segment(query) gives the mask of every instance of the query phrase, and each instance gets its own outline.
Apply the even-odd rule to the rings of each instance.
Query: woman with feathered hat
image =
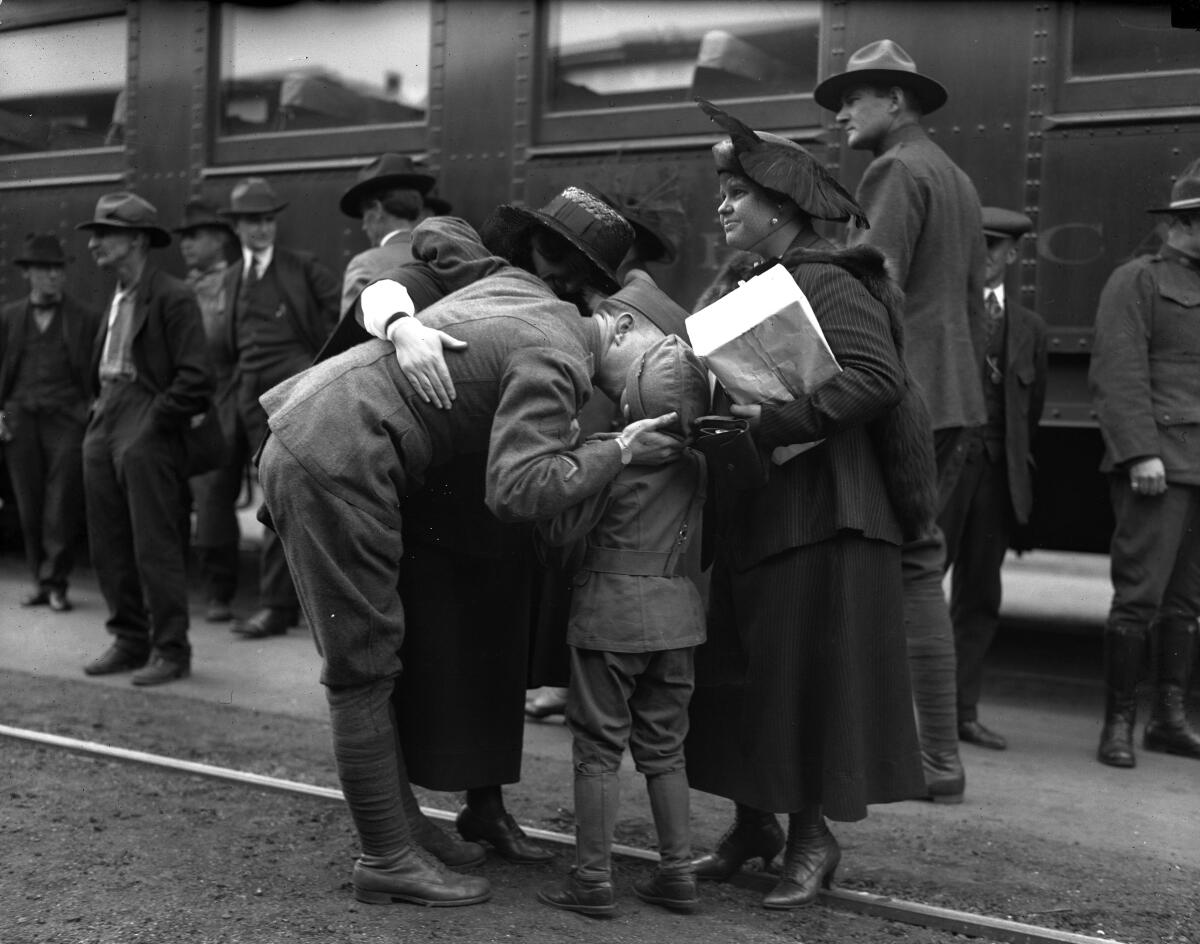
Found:
[[[900,545],[906,533],[932,516],[932,452],[927,418],[902,366],[898,291],[886,275],[883,256],[871,249],[838,250],[814,231],[813,219],[868,223],[859,206],[803,148],[779,136],[755,131],[701,100],[704,111],[731,134],[713,147],[720,187],[718,214],[728,245],[746,254],[720,275],[700,303],[710,302],[774,263],[784,264],[811,303],[842,372],[809,393],[786,403],[733,404],[720,388],[713,409],[744,418],[764,455],[785,444],[816,444],[781,465],[769,461],[765,485],[738,491],[716,463],[712,467],[717,549],[711,588],[708,643],[697,655],[697,680],[686,752],[691,786],[735,800],[736,820],[714,851],[696,862],[700,878],[729,879],[750,858],[770,862],[786,845],[774,814],[789,813],[785,858],[778,885],[763,898],[765,908],[790,909],[808,905],[833,878],[841,852],[825,818],[851,822],[865,817],[868,804],[917,797],[925,790],[908,681],[902,613]]]

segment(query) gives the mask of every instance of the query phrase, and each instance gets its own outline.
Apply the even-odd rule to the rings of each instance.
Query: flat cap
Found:
[[[993,207],[982,207],[983,230],[985,235],[1018,239],[1033,228],[1033,224],[1030,218],[1021,213],[1003,208]]]

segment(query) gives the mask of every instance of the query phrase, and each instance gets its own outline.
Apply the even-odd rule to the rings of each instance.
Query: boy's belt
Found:
[[[667,552],[595,547],[590,545],[585,553],[582,569],[593,572],[621,574],[633,576],[675,576],[677,568],[673,565],[672,558],[679,561],[679,555]]]

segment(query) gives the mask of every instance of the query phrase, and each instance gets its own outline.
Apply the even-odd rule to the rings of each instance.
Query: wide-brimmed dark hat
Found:
[[[31,234],[27,235],[22,252],[11,261],[18,266],[65,266],[70,260],[65,254],[60,240],[52,234]]]
[[[780,193],[792,200],[803,212],[816,219],[839,221],[853,220],[859,228],[870,228],[865,213],[849,192],[806,150],[798,144],[775,134],[753,130],[737,119],[703,99],[696,99],[697,103],[710,118],[731,134],[711,147],[717,171],[731,173],[747,178],[760,186]]]
[[[117,192],[103,195],[98,199],[93,219],[76,225],[77,231],[106,227],[147,231],[151,247],[161,248],[171,243],[171,235],[158,224],[157,209],[150,203],[133,192]]]
[[[918,72],[914,61],[904,49],[890,39],[882,39],[862,47],[849,57],[845,71],[824,80],[813,91],[814,100],[823,108],[836,112],[841,109],[843,93],[850,88],[863,85],[898,86],[912,90],[920,103],[923,114],[931,113],[944,105],[948,97],[946,90],[939,82]]]
[[[423,200],[425,207],[436,216],[444,216],[451,215],[453,211],[452,204],[447,200],[433,193],[428,193],[423,196]]]
[[[416,190],[424,196],[433,186],[436,178],[409,156],[392,153],[385,153],[368,164],[359,171],[355,183],[342,195],[339,206],[343,214],[356,219],[361,218],[362,214],[360,205],[363,199],[376,192],[400,188]]]
[[[560,235],[586,256],[601,277],[596,286],[610,295],[621,287],[615,273],[635,238],[633,228],[616,209],[594,194],[577,187],[568,187],[539,210],[506,203],[497,207],[479,231],[485,244],[492,252],[511,260],[533,228],[540,226]]]
[[[207,228],[218,229],[232,233],[232,229],[228,220],[221,216],[216,207],[208,201],[202,198],[195,198],[188,201],[185,205],[183,220],[179,226],[173,227],[173,231],[180,234],[186,234],[201,228]]]
[[[606,191],[596,190],[597,194],[611,204],[633,226],[637,238],[642,241],[649,253],[645,260],[666,264],[675,260],[677,253],[677,238],[688,222],[681,202],[673,190],[674,180],[667,179],[642,195],[615,189]]]
[[[229,206],[219,212],[227,217],[274,215],[285,208],[289,203],[280,200],[268,181],[260,177],[245,178],[235,184],[231,192]]]
[[[1023,213],[1003,208],[984,206],[982,210],[983,229],[985,236],[1004,238],[1018,239],[1033,228],[1032,220]]]
[[[1176,213],[1188,211],[1200,211],[1200,158],[1189,165],[1175,181],[1172,187],[1170,201],[1166,207],[1151,208],[1147,212],[1153,213]]]

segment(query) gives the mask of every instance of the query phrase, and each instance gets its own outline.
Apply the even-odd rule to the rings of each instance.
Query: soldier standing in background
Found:
[[[51,234],[31,234],[15,263],[30,288],[27,297],[3,306],[0,318],[0,436],[19,513],[26,556],[35,589],[22,602],[22,606],[48,606],[57,613],[69,610],[68,583],[84,518],[82,445],[93,388],[89,369],[92,346],[99,323],[98,314],[64,292],[67,260],[59,240]]]
[[[1196,657],[1200,590],[1200,159],[1176,179],[1168,206],[1148,211],[1168,216],[1165,245],[1157,254],[1136,258],[1114,270],[1100,297],[1088,380],[1106,449],[1101,471],[1108,472],[1116,525],[1110,546],[1113,595],[1104,636],[1107,698],[1098,759],[1111,767],[1134,767],[1136,762],[1132,741],[1139,681],[1151,637],[1156,642],[1155,699],[1143,742],[1145,749],[1200,758],[1200,734],[1186,719],[1185,700]]]
[[[196,198],[185,204],[183,223],[173,231],[179,234],[181,253],[188,270],[186,280],[197,296],[216,384],[215,399],[230,448],[221,466],[191,479],[196,520],[194,541],[206,603],[205,619],[209,622],[227,622],[233,618],[231,603],[237,591],[240,531],[235,507],[243,484],[246,459],[245,434],[241,425],[233,383],[234,363],[228,344],[227,270],[229,249],[234,238],[230,225],[207,200]]]
[[[983,375],[987,423],[970,431],[963,471],[938,520],[947,543],[947,566],[953,566],[950,607],[954,627],[957,671],[959,739],[988,749],[1005,750],[1006,739],[977,720],[984,659],[998,627],[1002,592],[1001,569],[1010,541],[1020,527],[1028,524],[1033,502],[1031,447],[1041,417],[1046,385],[1046,326],[1039,316],[1005,294],[1005,275],[1018,256],[1018,240],[1033,227],[1030,219],[1020,212],[985,206],[982,212],[987,251],[985,304],[989,315],[985,341]]]
[[[226,273],[226,302],[229,315],[229,341],[235,360],[238,407],[251,455],[267,435],[266,415],[258,399],[267,390],[310,365],[337,321],[340,292],[337,277],[311,254],[276,245],[277,216],[286,206],[264,178],[246,178],[235,184],[224,216],[230,219],[240,241],[242,257]],[[245,639],[259,639],[283,634],[298,622],[298,599],[278,537],[268,528],[263,534],[260,552],[259,609],[250,619],[235,622],[233,631]]]

